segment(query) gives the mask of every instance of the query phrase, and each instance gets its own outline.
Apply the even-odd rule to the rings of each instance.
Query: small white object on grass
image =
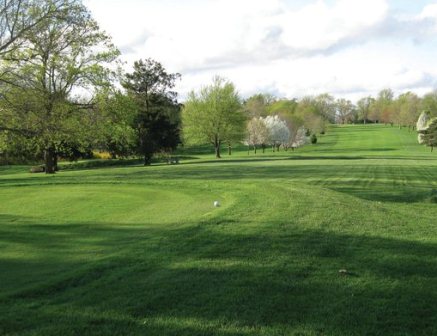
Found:
[[[218,201],[214,201],[214,207],[220,207],[220,202]]]

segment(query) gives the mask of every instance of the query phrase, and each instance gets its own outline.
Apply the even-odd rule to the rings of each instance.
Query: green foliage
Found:
[[[357,116],[355,108],[351,101],[346,99],[340,98],[341,99],[337,99],[336,103],[337,111],[337,120],[339,124],[345,124],[354,122],[357,118]]]
[[[285,99],[281,99],[275,101],[271,104],[268,106],[267,111],[268,115],[278,115],[282,117],[287,117],[294,115],[295,112],[298,105],[297,101],[295,99],[291,100]]]
[[[160,63],[151,59],[141,60],[134,63],[134,71],[126,75],[123,84],[129,95],[134,101],[137,107],[137,111],[134,118],[133,123],[137,139],[137,153],[143,155],[145,165],[150,165],[153,154],[159,151],[170,151],[176,148],[180,141],[180,106],[176,100],[177,94],[172,90],[175,85],[175,81],[180,78],[180,74],[169,74]]]
[[[101,92],[97,97],[97,108],[101,120],[96,131],[100,132],[100,137],[99,145],[100,149],[108,151],[113,158],[120,157],[126,157],[135,153],[135,148],[137,139],[134,125],[134,121],[138,111],[138,106],[132,97],[119,92],[112,93],[106,90]]]
[[[331,123],[335,123],[336,112],[336,108],[335,99],[334,97],[327,93],[317,95],[314,99],[315,104],[319,115],[323,117],[326,121]]]
[[[316,144],[318,139],[317,140],[317,136],[314,134],[312,134],[310,138],[311,145],[312,144]]]
[[[421,106],[420,110],[429,111],[432,117],[437,117],[437,90],[436,90],[425,95],[421,101]]]
[[[246,118],[242,111],[241,101],[233,84],[219,77],[215,77],[212,84],[208,86],[204,86],[197,94],[193,90],[189,95],[184,107],[182,115],[184,137],[186,144],[196,144],[209,143],[214,146],[217,158],[220,158],[220,145],[225,142],[230,143],[234,143],[243,140],[245,133],[245,124]]]
[[[362,120],[364,124],[365,123],[369,120],[371,109],[372,104],[374,103],[374,99],[370,96],[366,97],[364,97],[358,100],[357,105],[357,116],[358,120]]]
[[[275,102],[275,98],[269,95],[265,94],[257,94],[250,97],[244,102],[243,106],[243,110],[246,115],[248,119],[255,118],[264,117],[268,114],[268,110],[273,103]]]
[[[33,141],[45,157],[47,172],[53,174],[58,154],[67,150],[66,144],[74,144],[74,149],[90,147],[94,140],[95,118],[89,104],[75,97],[74,90],[87,90],[92,97],[94,87],[108,86],[113,74],[106,66],[118,57],[119,52],[112,44],[110,38],[99,30],[97,23],[92,19],[88,10],[78,1],[49,1],[43,3],[51,6],[62,5],[59,10],[54,9],[55,15],[49,15],[31,30],[21,36],[23,42],[16,48],[9,52],[7,57],[14,59],[6,59],[1,65],[3,83],[0,87],[0,93],[3,98],[0,102],[0,130],[6,130]]]
[[[59,17],[72,6],[80,3],[80,1],[74,0],[3,0],[0,5],[0,59],[13,59],[17,52],[21,51],[29,46],[27,43],[27,37],[39,32],[51,20],[56,16]]]
[[[427,124],[425,129],[420,131],[420,134],[422,134],[422,140],[425,145],[431,147],[431,151],[433,148],[437,146],[437,118],[432,118]]]

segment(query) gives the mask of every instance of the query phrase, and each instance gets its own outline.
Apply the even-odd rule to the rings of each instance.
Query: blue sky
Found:
[[[437,1],[385,0],[201,0],[84,0],[102,28],[112,35],[115,43],[121,49],[128,71],[134,60],[151,57],[161,62],[170,72],[181,72],[182,79],[177,88],[183,100],[188,92],[209,83],[214,75],[220,75],[233,81],[244,98],[259,92],[268,92],[280,97],[297,98],[326,92],[354,100],[366,95],[376,95],[379,90],[390,87],[397,93],[412,91],[421,95],[437,87]]]

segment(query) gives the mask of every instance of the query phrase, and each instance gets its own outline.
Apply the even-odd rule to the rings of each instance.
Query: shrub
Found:
[[[312,134],[310,138],[311,144],[316,144],[317,142],[317,136],[314,134]]]

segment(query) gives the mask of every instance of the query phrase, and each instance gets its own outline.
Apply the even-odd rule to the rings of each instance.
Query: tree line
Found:
[[[184,104],[179,103],[174,88],[181,75],[177,73],[170,73],[157,61],[145,58],[134,63],[131,73],[124,71],[119,60],[120,53],[107,34],[103,32],[80,0],[4,0],[0,6],[0,158],[2,162],[18,161],[43,161],[46,173],[55,173],[59,158],[72,160],[91,157],[95,150],[106,151],[113,157],[141,156],[145,165],[150,165],[154,154],[162,152],[170,153],[181,144],[211,144],[217,158],[223,145],[227,146],[230,155],[235,144],[244,143],[256,153],[257,148],[264,150],[269,145],[274,150],[296,148],[310,142],[317,143],[317,135],[325,133],[329,123],[386,123],[414,128],[421,111],[426,111],[433,118],[437,112],[437,91],[420,97],[410,91],[396,97],[390,89],[383,90],[375,97],[364,97],[355,104],[345,99],[336,99],[328,93],[296,99],[279,98],[261,92],[243,100],[232,82],[216,76],[211,83],[189,93]]]

